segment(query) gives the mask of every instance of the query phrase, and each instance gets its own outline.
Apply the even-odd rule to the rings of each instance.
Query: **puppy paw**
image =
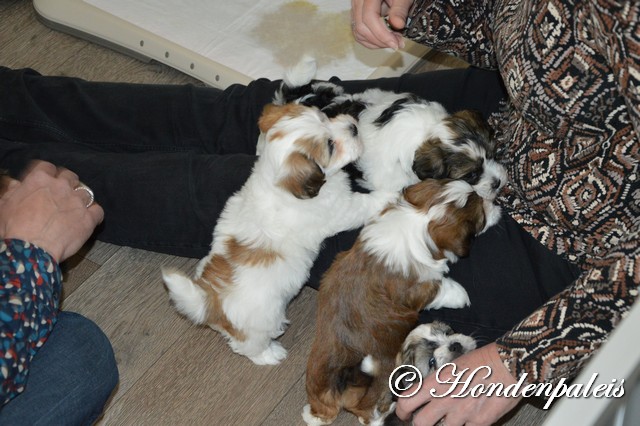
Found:
[[[309,404],[308,404],[303,407],[302,417],[305,422],[308,426],[317,426],[328,425],[332,423],[334,419],[328,420],[324,420],[318,417],[314,416],[311,412],[311,408]]]
[[[259,355],[250,357],[253,362],[258,365],[276,365],[286,358],[287,354],[287,350],[278,342],[272,341],[267,349],[266,349],[261,353]]]
[[[459,283],[452,279],[446,277],[442,279],[439,291],[435,299],[424,308],[427,309],[439,309],[445,307],[455,309],[462,308],[470,305],[469,297],[465,289]]]

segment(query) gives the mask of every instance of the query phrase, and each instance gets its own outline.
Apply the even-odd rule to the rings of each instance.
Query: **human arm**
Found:
[[[477,67],[492,69],[497,69],[497,61],[494,49],[494,0],[416,0],[408,16],[409,22],[404,31],[404,36],[414,41],[428,46],[438,51],[456,56]]]
[[[26,383],[31,359],[46,340],[56,320],[61,289],[62,275],[58,263],[45,251],[27,242],[13,239],[0,240],[0,393],[0,407],[22,391]]]
[[[0,305],[0,406],[24,389],[31,359],[46,340],[56,320],[62,277],[58,263],[77,251],[87,239],[103,215],[102,209],[96,204],[87,209],[84,191],[73,191],[79,182],[77,176],[67,170],[57,168],[49,163],[37,162],[21,181],[9,180],[4,187],[5,191],[0,200]]]
[[[354,37],[361,44],[370,48],[390,47],[396,49],[403,46],[403,36],[442,52],[453,54],[476,66],[493,69],[497,67],[493,43],[493,1],[473,0],[392,0],[352,0],[352,16]],[[383,21],[383,16],[388,16],[390,28]]]
[[[628,313],[637,296],[640,282],[640,250],[637,224],[616,247],[605,256],[589,261],[591,268],[568,288],[552,298],[539,309],[497,341],[497,347],[503,362],[516,377],[526,372],[528,383],[557,383],[560,379],[575,377],[583,366],[607,339],[609,334]]]
[[[584,15],[575,20],[578,26],[577,31],[578,36],[588,37],[587,41],[604,57],[607,64],[611,69],[619,92],[624,99],[636,134],[640,134],[640,2],[627,0],[619,2],[608,1],[603,3],[594,1],[589,2],[579,11]]]

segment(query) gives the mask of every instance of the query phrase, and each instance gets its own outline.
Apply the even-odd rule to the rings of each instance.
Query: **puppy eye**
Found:
[[[478,181],[479,177],[479,172],[477,171],[472,171],[465,175],[463,179],[467,182],[471,184],[475,184]]]
[[[428,364],[430,369],[435,369],[436,367],[436,361],[435,357],[431,357],[429,360]]]

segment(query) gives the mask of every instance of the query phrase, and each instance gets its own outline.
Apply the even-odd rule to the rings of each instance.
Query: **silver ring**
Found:
[[[85,207],[88,208],[92,205],[93,205],[95,199],[93,191],[88,187],[82,184],[73,189],[75,190],[74,191],[82,190],[86,191],[89,196],[89,200]]]

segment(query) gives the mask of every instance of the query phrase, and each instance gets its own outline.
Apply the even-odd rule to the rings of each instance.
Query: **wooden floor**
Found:
[[[176,314],[170,304],[160,277],[160,266],[170,266],[191,272],[197,260],[169,256],[96,242],[64,264],[65,276],[63,309],[78,312],[94,320],[111,339],[120,369],[120,383],[99,424],[106,425],[262,425],[284,426],[303,424],[300,413],[305,402],[304,369],[314,331],[316,292],[306,287],[289,308],[290,327],[281,340],[290,356],[278,367],[256,367],[245,358],[232,354],[221,337],[210,330],[194,326]],[[157,63],[144,63],[88,42],[48,29],[37,20],[30,1],[25,0],[0,0],[0,65],[16,68],[31,67],[43,74],[75,76],[90,80],[173,84],[200,83],[179,72]],[[526,403],[506,423],[512,425],[539,425],[544,412]],[[432,69],[461,65],[447,57],[433,56],[422,69]],[[358,425],[353,416],[342,414],[335,425]]]

